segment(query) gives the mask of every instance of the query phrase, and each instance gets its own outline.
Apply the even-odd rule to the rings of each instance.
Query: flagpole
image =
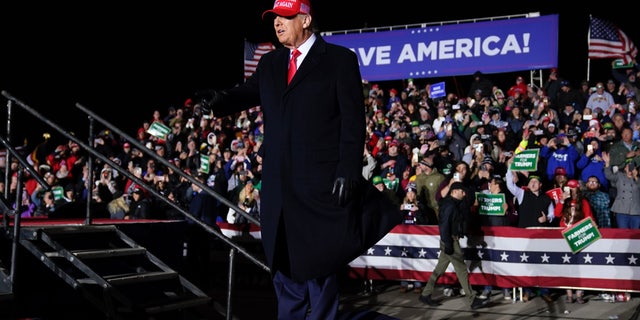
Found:
[[[590,13],[589,18],[589,25],[587,37],[588,48],[587,67],[587,73],[586,77],[587,83],[589,82],[590,68],[590,60],[589,55],[590,41],[591,35],[590,37],[591,28],[591,24],[592,16]]]

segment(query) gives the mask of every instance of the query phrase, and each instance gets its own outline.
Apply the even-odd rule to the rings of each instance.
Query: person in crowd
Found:
[[[129,203],[124,195],[114,199],[107,204],[107,209],[110,215],[110,219],[124,219],[128,215],[129,209]]]
[[[546,168],[546,174],[549,181],[553,179],[554,173],[556,168],[561,167],[565,169],[567,178],[575,178],[577,173],[576,164],[579,158],[579,154],[565,133],[562,133],[550,139],[547,144],[542,147],[540,151],[540,157],[547,159]]]
[[[572,126],[573,126],[576,116],[580,112],[575,108],[574,104],[568,104],[564,106],[558,111],[558,115],[559,129],[565,132]]]
[[[388,152],[384,153],[380,153],[376,161],[380,166],[380,170],[388,171],[392,171],[396,177],[401,177],[403,173],[410,164],[410,161],[406,154],[405,154],[400,151],[400,147],[398,141],[394,139],[390,139],[386,147]]]
[[[627,126],[622,129],[621,134],[621,139],[611,145],[611,147],[608,151],[610,158],[610,166],[617,166],[622,168],[625,163],[626,159],[634,159],[634,162],[640,163],[640,141],[636,140],[633,140],[633,135],[634,133],[632,127]]]
[[[449,193],[442,201],[440,207],[439,221],[440,241],[440,252],[437,264],[419,298],[422,303],[432,306],[437,306],[442,304],[432,297],[437,281],[444,273],[449,265],[452,264],[459,282],[466,294],[465,296],[473,310],[486,306],[489,300],[477,297],[469,282],[467,266],[464,261],[464,255],[458,239],[465,237],[464,218],[465,214],[462,204],[466,194],[464,185],[460,182],[455,182],[448,187]]]
[[[248,214],[252,217],[259,221],[260,219],[259,205],[260,203],[260,194],[259,190],[255,188],[252,180],[248,179],[240,191],[237,204],[239,208],[244,210]],[[227,217],[227,222],[235,224],[244,224],[250,221],[242,215],[237,213],[231,208]]]
[[[428,223],[427,219],[425,215],[424,204],[420,202],[417,196],[416,183],[409,183],[405,189],[405,197],[400,205],[400,209],[404,217],[403,222],[402,223],[406,225],[423,225]],[[422,282],[415,280],[414,281],[402,280],[400,283],[400,292],[406,292],[410,290],[412,285],[414,291],[417,293],[422,293]]]
[[[608,193],[602,192],[600,178],[597,176],[589,176],[585,181],[586,189],[583,193],[584,197],[588,200],[592,211],[596,218],[596,222],[599,228],[611,228],[613,227],[610,208],[611,199]]]
[[[432,156],[430,156],[420,161],[416,169],[416,176],[414,182],[416,186],[416,192],[419,201],[424,204],[424,214],[427,220],[424,224],[437,225],[438,221],[438,214],[439,206],[436,197],[439,188],[442,182],[446,179],[444,175],[439,172],[434,166]]]
[[[554,216],[559,219],[559,226],[562,228],[566,228],[586,218],[594,218],[591,208],[587,199],[582,194],[580,183],[577,179],[570,179],[567,183],[561,195],[560,200],[554,207]]]
[[[33,203],[35,208],[32,214],[33,217],[46,217],[50,215],[53,216],[55,211],[57,207],[55,203],[53,191],[49,190],[43,190],[40,192],[34,192],[31,197]]]
[[[142,189],[137,188],[133,190],[131,196],[131,200],[129,204],[129,210],[124,217],[125,220],[142,219],[149,219],[152,213],[151,210],[151,204],[145,193]]]
[[[614,98],[610,93],[606,91],[603,82],[598,82],[595,87],[596,91],[590,94],[586,104],[586,108],[592,109],[595,113],[602,114],[609,109],[609,107],[615,104]]]
[[[602,151],[600,148],[600,141],[597,139],[587,139],[586,151],[581,156],[576,164],[576,167],[580,173],[580,180],[586,182],[590,176],[596,176],[600,182],[599,187],[604,191],[608,191],[609,187],[608,181],[604,174],[604,167],[605,163],[602,157]]]
[[[497,175],[493,175],[489,180],[489,182],[485,189],[480,193],[496,195],[504,195],[504,201],[502,204],[503,215],[490,214],[484,213],[480,210],[479,211],[480,223],[484,226],[514,226],[517,221],[516,208],[511,194],[507,192],[506,185],[501,176]],[[482,299],[490,297],[493,289],[492,285],[485,285],[480,296]],[[510,289],[504,288],[502,290],[505,299],[511,299],[512,295]],[[480,205],[477,199],[474,204],[476,208]]]
[[[561,83],[563,79],[559,75],[557,68],[552,68],[547,79],[543,84],[542,88],[546,93],[549,100],[549,107],[557,110],[560,110],[560,106],[558,104],[558,96],[561,90]]]
[[[461,161],[464,154],[465,147],[467,146],[467,142],[465,140],[458,131],[457,128],[454,128],[452,121],[448,120],[445,124],[445,129],[443,137],[439,140],[442,145],[446,146],[451,154],[452,158],[456,161]]]
[[[507,91],[507,96],[516,98],[516,94],[517,95],[521,96],[526,94],[528,90],[527,85],[524,80],[525,79],[521,76],[517,76],[515,82]]]
[[[513,133],[514,136],[522,136],[522,131],[527,121],[527,119],[522,112],[522,107],[518,105],[514,105],[511,107],[511,111],[506,120],[509,125],[508,127]]]
[[[347,48],[328,43],[319,35],[310,2],[306,0],[276,1],[273,8],[264,12],[263,19],[271,20],[278,40],[283,46],[263,55],[252,76],[239,86],[226,90],[210,91],[204,103],[216,116],[230,114],[259,105],[263,111],[265,124],[262,153],[264,157],[261,196],[261,222],[262,242],[276,293],[278,319],[333,319],[337,316],[339,301],[337,271],[365,251],[402,220],[398,207],[362,178],[362,149],[365,143],[365,111],[362,81],[356,54]],[[359,232],[353,232],[351,217],[355,214],[370,214],[378,212],[383,219],[362,228],[372,231],[364,242]]]
[[[622,105],[626,104],[626,99],[624,91],[624,87],[625,88],[622,84],[618,87],[616,83],[613,79],[609,79],[606,84],[606,86],[605,91],[609,93],[613,97],[615,105],[616,104]]]
[[[551,198],[542,190],[542,179],[536,175],[529,175],[526,190],[517,185],[519,177],[518,173],[511,170],[512,157],[508,161],[506,177],[506,182],[507,188],[514,197],[519,209],[517,227],[523,228],[534,227],[542,227],[549,226],[554,219],[554,212],[555,208]],[[541,288],[540,292],[544,300],[549,303],[552,301],[548,288]],[[534,296],[531,288],[526,288],[523,297],[523,301],[527,301]]]
[[[486,97],[491,95],[493,86],[494,86],[493,82],[488,78],[479,70],[473,74],[473,79],[471,83],[467,97],[469,99],[473,99],[479,102],[481,97]]]
[[[557,98],[557,104],[560,106],[565,106],[571,103],[577,111],[582,111],[585,107],[586,102],[587,98],[584,97],[578,89],[574,89],[571,84],[568,80],[562,80],[560,83],[560,91]]]
[[[363,167],[362,172],[363,176],[366,180],[370,180],[373,176],[377,166],[377,162],[375,158],[372,154],[368,146],[368,145],[365,144],[363,154]]]
[[[625,162],[623,166],[614,166],[618,168],[614,172],[614,167],[611,163],[611,158],[609,153],[603,153],[602,155],[605,162],[605,175],[612,187],[616,188],[616,194],[611,207],[611,211],[614,215],[615,223],[618,228],[623,228],[640,229],[640,186],[638,183],[638,169],[634,160],[631,158]]]
[[[593,218],[593,216],[589,202],[581,193],[580,184],[578,180],[573,179],[568,181],[566,187],[568,190],[562,192],[561,200],[554,208],[554,213],[555,217],[560,219],[559,226],[562,228],[568,228],[586,218]],[[580,289],[577,290],[571,289],[566,289],[566,303],[573,303],[574,301],[580,304],[584,304],[586,302],[584,299],[584,290]]]

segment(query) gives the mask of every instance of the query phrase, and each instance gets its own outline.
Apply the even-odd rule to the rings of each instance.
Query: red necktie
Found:
[[[294,49],[289,63],[288,75],[288,79],[287,83],[289,84],[295,73],[297,69],[296,58],[302,53],[296,49]]]

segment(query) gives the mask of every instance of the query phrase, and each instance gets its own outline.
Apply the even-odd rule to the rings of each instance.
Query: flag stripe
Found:
[[[622,58],[625,64],[629,63],[634,59],[638,52],[638,50],[634,43],[627,36],[624,32],[608,21],[592,17],[590,26],[589,49],[589,58],[597,59],[600,58]]]
[[[574,287],[609,290],[640,290],[640,254],[632,249],[640,247],[640,231],[627,229],[600,229],[603,237],[580,252],[573,254],[559,228],[529,229],[506,227],[483,227],[484,235],[478,245],[468,243],[466,238],[461,240],[461,245],[465,250],[465,259],[470,270],[470,280],[473,285],[494,285],[506,287],[517,286]],[[374,279],[427,281],[436,264],[439,253],[439,243],[438,228],[434,226],[398,226],[365,253],[350,263],[354,276]],[[442,283],[456,282],[456,277],[451,264],[446,271],[446,277],[442,279]]]
[[[275,46],[271,43],[253,43],[245,40],[244,55],[244,75],[245,79],[249,78],[255,71],[261,56],[275,49]]]
[[[465,260],[470,271],[469,279],[472,285],[493,285],[503,287],[550,287],[563,288],[567,287],[600,290],[625,290],[640,291],[640,254],[637,250],[640,246],[640,230],[630,229],[600,229],[601,238],[580,252],[574,254],[564,238],[560,228],[536,228],[526,229],[510,227],[482,227],[483,236],[479,246],[468,243],[467,238],[461,239],[461,245],[465,250]],[[437,263],[439,252],[439,231],[437,226],[409,225],[398,225],[383,238],[365,253],[349,263],[351,277],[379,280],[412,280],[427,281]],[[219,223],[222,233],[230,237],[242,234],[244,226]],[[452,284],[458,282],[451,264],[438,282]],[[252,224],[249,232],[256,240],[260,238],[260,228]]]

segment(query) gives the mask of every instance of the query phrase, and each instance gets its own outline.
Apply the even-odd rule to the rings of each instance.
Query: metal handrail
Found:
[[[263,262],[254,256],[241,246],[235,243],[219,231],[201,221],[153,188],[144,188],[150,193],[181,213],[186,217],[209,233],[212,234],[230,246],[229,277],[227,296],[227,319],[231,319],[231,295],[233,282],[231,278],[234,276],[234,263],[236,251],[244,255],[247,259],[261,268],[265,271],[270,272],[270,268]],[[124,137],[141,150],[157,161],[171,168],[182,177],[186,179],[234,210],[244,216],[253,223],[260,225],[259,221],[231,202],[211,189],[208,185],[204,184],[182,170],[156,154],[151,152],[139,142],[114,126],[90,110],[79,104],[75,105],[88,115],[90,120],[97,120],[110,130]],[[146,182],[132,174],[110,159],[102,154],[94,150],[92,146],[84,142],[41,114],[37,111],[12,95],[5,91],[1,91],[2,95],[22,108],[57,131],[68,139],[76,143],[85,150],[106,163],[121,174],[139,184],[145,186]],[[4,139],[0,138],[0,141],[6,146],[10,146]],[[14,155],[20,160],[24,161],[20,155],[16,153]],[[85,222],[86,225],[91,222],[90,217]],[[27,164],[24,168],[31,168]],[[86,216],[91,217],[88,211]]]

